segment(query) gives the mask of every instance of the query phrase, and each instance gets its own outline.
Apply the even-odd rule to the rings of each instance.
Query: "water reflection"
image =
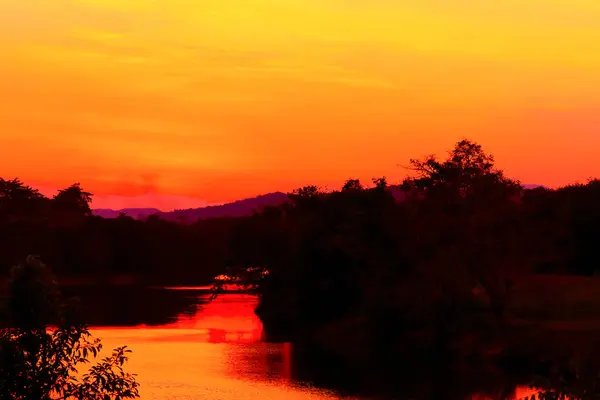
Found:
[[[387,394],[382,398],[447,399],[474,399],[507,400],[529,398],[535,393],[501,371],[478,369],[435,370],[429,375],[416,371],[403,371],[397,366],[368,365],[361,371],[353,370],[318,351],[288,344],[274,344],[261,342],[262,331],[260,322],[253,312],[256,302],[255,297],[239,294],[227,294],[210,303],[208,291],[188,287],[184,290],[96,288],[92,290],[79,291],[90,324],[95,334],[102,339],[106,349],[127,345],[134,351],[129,370],[139,375],[142,399],[220,399],[224,400],[247,399],[367,399],[366,393],[375,393],[364,388],[375,388]],[[319,389],[315,386],[339,389],[335,391]],[[352,397],[347,393],[364,393]],[[475,391],[486,395],[473,395]]]
[[[248,399],[335,399],[340,397],[331,391],[316,389],[307,384],[294,381],[291,375],[291,348],[289,344],[270,344],[261,342],[261,324],[253,312],[256,302],[255,297],[238,294],[227,294],[212,302],[208,302],[209,295],[206,291],[191,289],[174,291],[154,289],[140,289],[128,294],[121,290],[103,290],[98,288],[94,291],[79,292],[83,304],[90,313],[88,322],[92,325],[94,334],[102,339],[106,349],[126,344],[134,351],[129,367],[130,371],[139,375],[142,399],[218,399],[225,400]]]
[[[198,296],[198,291],[191,290],[183,291],[174,291],[157,288],[114,286],[84,286],[80,287],[72,286],[61,289],[66,297],[78,297],[80,301],[80,306],[87,323],[93,326],[137,326],[141,325],[156,326],[163,326],[177,321],[182,318],[191,317],[196,314],[200,306],[209,299],[205,296]]]

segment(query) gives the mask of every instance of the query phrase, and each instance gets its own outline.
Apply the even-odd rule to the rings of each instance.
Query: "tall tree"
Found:
[[[432,192],[443,191],[446,196],[451,192],[459,195],[464,198],[471,195],[485,195],[498,194],[498,190],[505,195],[512,196],[518,194],[522,188],[519,182],[505,177],[503,172],[495,167],[493,155],[485,153],[480,144],[465,139],[456,143],[455,147],[450,151],[446,160],[441,161],[432,155],[428,156],[423,160],[411,159],[409,169],[415,172],[416,176],[405,179],[402,186],[406,192]]]
[[[442,271],[438,266],[445,265],[452,266],[446,277],[459,276],[462,268],[463,275],[484,287],[497,314],[504,314],[508,294],[516,276],[525,268],[522,248],[518,233],[521,228],[516,199],[523,190],[519,182],[505,177],[503,172],[495,167],[493,155],[485,153],[481,145],[468,140],[460,140],[442,162],[430,155],[423,160],[410,160],[411,168],[417,175],[404,180],[402,187],[407,193],[421,199],[418,205],[419,214],[433,221],[424,226],[423,236],[439,235],[429,244],[438,257],[432,262],[437,272]],[[453,257],[446,257],[445,252],[450,252]],[[469,279],[459,279],[461,285]]]

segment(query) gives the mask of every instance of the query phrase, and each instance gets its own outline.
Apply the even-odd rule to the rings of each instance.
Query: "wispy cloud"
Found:
[[[561,152],[554,129],[526,111],[536,107],[548,110],[595,108],[600,104],[599,4],[584,0],[479,1],[305,0],[128,0],[0,0],[0,87],[2,143],[11,145],[0,150],[0,169],[24,179],[53,180],[58,185],[74,178],[86,181],[94,192],[111,191],[116,182],[135,182],[141,172],[171,177],[158,179],[160,190],[211,200],[228,200],[247,190],[268,191],[292,183],[318,181],[334,183],[351,175],[398,174],[393,165],[417,154],[445,148],[460,133],[492,144],[494,153],[505,154],[508,164],[529,172],[538,167],[527,164],[532,147],[529,137],[554,137],[546,152]],[[591,127],[595,121],[589,113],[561,115],[561,127]],[[593,147],[575,139],[590,141],[590,135],[574,132],[573,152]],[[588,160],[575,158],[564,167],[575,177]],[[522,180],[552,182],[524,175]]]

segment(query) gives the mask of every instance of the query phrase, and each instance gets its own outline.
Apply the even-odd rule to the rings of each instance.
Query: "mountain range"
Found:
[[[105,218],[115,218],[122,214],[137,219],[144,219],[154,214],[164,220],[185,223],[192,223],[200,219],[204,219],[224,217],[239,217],[251,215],[255,210],[259,210],[265,207],[280,205],[288,199],[287,194],[280,192],[275,192],[224,204],[188,209],[168,211],[168,212],[153,208],[126,208],[117,210],[107,209],[94,209],[92,214]]]
[[[116,218],[122,214],[133,218],[142,220],[154,214],[164,220],[185,223],[192,223],[201,219],[217,218],[222,217],[241,217],[251,215],[254,211],[263,209],[264,207],[280,205],[288,200],[288,195],[282,192],[274,192],[240,200],[220,205],[208,206],[204,207],[170,211],[164,211],[154,208],[126,208],[117,210],[107,209],[93,209],[93,215],[105,218]],[[399,186],[390,186],[389,189],[396,200],[400,200],[404,198],[404,193],[401,191]],[[522,186],[526,189],[531,189],[543,186],[529,183]]]

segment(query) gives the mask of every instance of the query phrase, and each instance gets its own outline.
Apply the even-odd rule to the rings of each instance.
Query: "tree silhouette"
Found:
[[[358,179],[350,179],[346,181],[342,188],[342,191],[359,191],[363,189],[362,185]]]
[[[445,160],[440,162],[433,156],[428,156],[422,161],[411,159],[411,168],[418,176],[405,179],[402,186],[404,191],[420,200],[417,204],[418,214],[437,219],[432,226],[442,228],[440,222],[447,221],[446,226],[435,243],[436,254],[447,259],[448,255],[444,255],[443,248],[452,252],[452,262],[436,258],[431,264],[435,266],[452,265],[447,277],[462,276],[461,283],[468,285],[478,284],[483,287],[492,304],[493,308],[498,315],[504,315],[508,295],[518,275],[526,270],[519,232],[523,228],[518,212],[518,204],[515,200],[522,190],[520,183],[504,176],[503,172],[495,167],[493,156],[484,152],[482,146],[468,140],[460,140]],[[434,233],[436,229],[427,224],[428,228]],[[440,273],[443,268],[434,267]]]
[[[53,198],[55,207],[60,211],[74,213],[86,216],[91,216],[91,211],[90,204],[92,200],[92,194],[83,190],[78,182],[66,188],[59,191]]]
[[[378,178],[373,178],[372,181],[376,188],[379,189],[386,189],[388,186],[387,178],[385,177],[380,177]]]
[[[411,159],[409,169],[416,172],[417,177],[407,178],[403,183],[403,189],[408,192],[416,191],[418,193],[426,191],[431,192],[442,191],[446,197],[452,192],[464,197],[476,194],[481,195],[494,193],[494,189],[501,189],[503,194],[512,195],[518,194],[522,189],[520,183],[505,177],[502,171],[495,168],[493,156],[484,152],[482,146],[466,139],[458,142],[445,161],[440,161],[434,156],[429,156],[422,160]]]
[[[397,184],[383,177],[373,179],[371,186],[351,178],[331,192],[312,184],[291,192],[283,204],[256,210],[252,215],[191,221],[172,222],[155,215],[141,221],[125,216],[107,220],[90,214],[91,195],[75,184],[49,199],[17,179],[0,181],[0,271],[6,277],[10,266],[27,254],[39,254],[52,265],[59,279],[91,278],[103,282],[124,275],[152,285],[206,285],[217,275],[230,275],[230,280],[219,279],[217,283],[238,283],[259,295],[258,313],[270,339],[316,342],[352,361],[370,354],[389,355],[390,360],[466,358],[509,326],[511,316],[508,307],[515,284],[541,273],[598,275],[596,244],[600,238],[600,183],[596,180],[555,189],[525,189],[496,166],[494,157],[473,141],[461,140],[442,158],[431,156],[410,160],[410,176]],[[41,285],[13,296],[21,301],[10,306],[22,316],[18,326],[34,328],[48,323],[37,319],[50,314],[57,294]],[[22,299],[29,290],[31,303],[48,305],[29,315],[32,307]]]
[[[61,308],[57,288],[51,273],[37,258],[30,256],[25,263],[14,268],[9,288],[9,296],[5,322],[7,326],[0,331],[0,397],[4,399],[26,400],[33,399],[47,400],[70,399],[93,400],[136,398],[138,394],[138,385],[133,375],[124,372],[123,366],[130,351],[125,347],[116,348],[110,356],[105,358],[78,377],[78,366],[89,363],[88,358],[97,356],[102,347],[98,338],[93,341],[87,327],[77,321],[70,309]]]
[[[6,180],[0,178],[0,216],[5,218],[12,217],[12,219],[21,218],[28,216],[40,216],[45,210],[47,204],[47,200],[39,191],[28,186],[18,179]]]

